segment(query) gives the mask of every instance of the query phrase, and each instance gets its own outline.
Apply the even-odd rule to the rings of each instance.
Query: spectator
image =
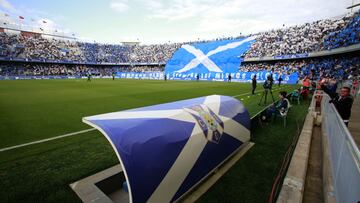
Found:
[[[287,94],[287,92],[283,91],[282,90],[279,94],[279,100],[278,102],[274,104],[266,110],[266,114],[262,116],[262,120],[264,121],[268,120],[273,116],[281,115],[287,111],[289,103],[288,99],[286,98]]]
[[[348,125],[351,114],[351,110],[353,102],[353,99],[350,94],[350,88],[348,87],[342,87],[340,92],[340,96],[338,96],[331,100],[330,102],[334,104],[337,110],[344,122],[347,127]]]

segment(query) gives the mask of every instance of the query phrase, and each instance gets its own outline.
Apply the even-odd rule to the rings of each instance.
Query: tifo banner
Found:
[[[78,79],[85,78],[87,77],[75,76],[0,76],[0,80],[40,80],[57,79]]]
[[[132,72],[117,72],[116,75],[117,78],[130,79],[151,79],[160,80],[164,79],[164,73],[162,72],[148,72],[144,73]]]
[[[224,73],[200,73],[199,76],[199,80],[214,81],[225,81],[227,80],[229,75],[231,75],[232,81],[237,82],[251,82],[252,77],[255,75],[257,76],[257,80],[258,82],[262,82],[266,80],[267,76],[271,74],[271,72],[267,71],[259,71],[257,72],[246,72]],[[198,73],[186,73],[188,74],[174,72],[176,73],[167,73],[167,78],[173,80],[196,80],[197,78]],[[283,79],[282,83],[287,84],[296,84],[298,80],[298,73],[293,73],[289,75],[283,74],[281,76],[282,80]],[[280,75],[275,73],[273,74],[272,74],[275,81],[280,77]]]
[[[226,81],[230,74],[233,82],[251,82],[251,79],[256,73],[258,82],[263,82],[267,77],[271,73],[267,71],[261,71],[257,72],[246,72],[224,73],[203,73],[199,74],[199,80],[206,81]],[[145,73],[129,72],[117,72],[116,78],[129,79],[143,79],[164,80],[164,72],[149,72]],[[82,76],[0,76],[0,80],[28,80],[33,79],[37,80],[60,79],[85,79],[88,77]],[[190,73],[186,74],[182,73],[168,73],[166,75],[168,80],[196,80],[198,73]],[[284,74],[281,76],[283,80],[282,83],[287,84],[296,84],[298,80],[298,73],[292,73],[294,74],[286,75]],[[111,78],[111,76],[92,76],[92,78]],[[274,80],[278,80],[279,76],[278,74],[273,74]]]
[[[250,37],[246,38],[232,40],[224,40],[205,43],[188,44],[184,45],[174,53],[173,57],[168,61],[165,67],[165,73],[167,74],[176,73],[187,74],[224,73],[233,73],[237,72],[240,66],[241,62],[240,56],[246,52],[250,48],[251,44],[255,41],[255,37]]]
[[[228,96],[212,95],[203,97],[129,110],[87,117],[83,118],[84,122],[100,130],[112,145],[120,161],[126,180],[130,201],[135,203],[142,202],[173,202],[178,200],[207,176],[229,157],[250,140],[250,116],[244,105],[238,100]]]

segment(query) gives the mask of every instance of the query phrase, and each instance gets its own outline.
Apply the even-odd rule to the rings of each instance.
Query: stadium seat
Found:
[[[279,113],[275,113],[273,116],[273,122],[275,121],[277,117],[278,117],[282,118],[283,122],[284,129],[286,127],[287,123],[287,116],[291,107],[291,105],[290,101],[286,98],[284,99],[287,101],[288,107],[283,111]]]
[[[293,101],[297,101],[298,104],[300,104],[300,100],[301,96],[299,92],[299,91],[296,90],[290,93],[290,100]]]

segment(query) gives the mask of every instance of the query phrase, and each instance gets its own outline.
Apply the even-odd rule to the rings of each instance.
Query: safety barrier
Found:
[[[336,202],[356,202],[360,201],[360,194],[359,190],[360,186],[360,153],[348,129],[333,104],[329,103],[330,97],[326,94],[322,94],[321,110],[323,138],[327,138],[322,142],[327,142],[330,168],[331,174],[332,186],[329,187],[333,189],[333,193],[331,190],[326,192],[331,192]],[[328,195],[330,194],[325,194],[325,200]]]
[[[360,198],[360,152],[343,120],[340,116],[335,107],[330,101],[330,97],[322,91],[316,90],[312,98],[307,117],[291,162],[280,193],[276,202],[303,202],[304,185],[306,177],[307,166],[311,141],[312,125],[321,123],[322,131],[323,155],[322,159],[323,175],[323,186],[324,202],[359,202]]]

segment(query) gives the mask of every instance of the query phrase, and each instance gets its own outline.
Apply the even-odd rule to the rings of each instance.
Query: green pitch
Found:
[[[81,130],[90,128],[81,122],[82,117],[98,114],[169,102],[214,94],[228,95],[231,96],[249,93],[251,89],[249,84],[213,82],[156,81],[146,80],[117,80],[95,79],[90,82],[86,82],[86,80],[51,80],[31,81],[27,80],[17,81],[0,81],[0,140],[1,138],[0,148],[15,145]],[[257,105],[260,95],[252,96],[248,98],[250,94],[237,97],[239,99],[244,99],[243,101],[252,115],[262,108]],[[284,87],[285,90],[292,87]],[[259,84],[260,92],[262,88]],[[273,95],[277,98],[277,93]]]
[[[263,88],[258,84],[258,93],[254,96],[250,94],[251,89],[250,84],[217,82],[152,81],[148,80],[125,80],[95,79],[90,82],[83,80],[33,80],[11,81],[0,81],[0,148],[12,146],[83,130],[90,127],[81,122],[81,117],[168,102],[215,94],[234,96],[245,104],[252,116],[265,107],[257,105]],[[79,200],[68,186],[68,184],[118,163],[110,145],[98,131],[93,131],[66,138],[7,151],[0,153],[0,202],[73,202]],[[282,86],[281,90],[291,91],[295,86]],[[279,90],[277,86],[274,86],[274,96],[277,100]]]

